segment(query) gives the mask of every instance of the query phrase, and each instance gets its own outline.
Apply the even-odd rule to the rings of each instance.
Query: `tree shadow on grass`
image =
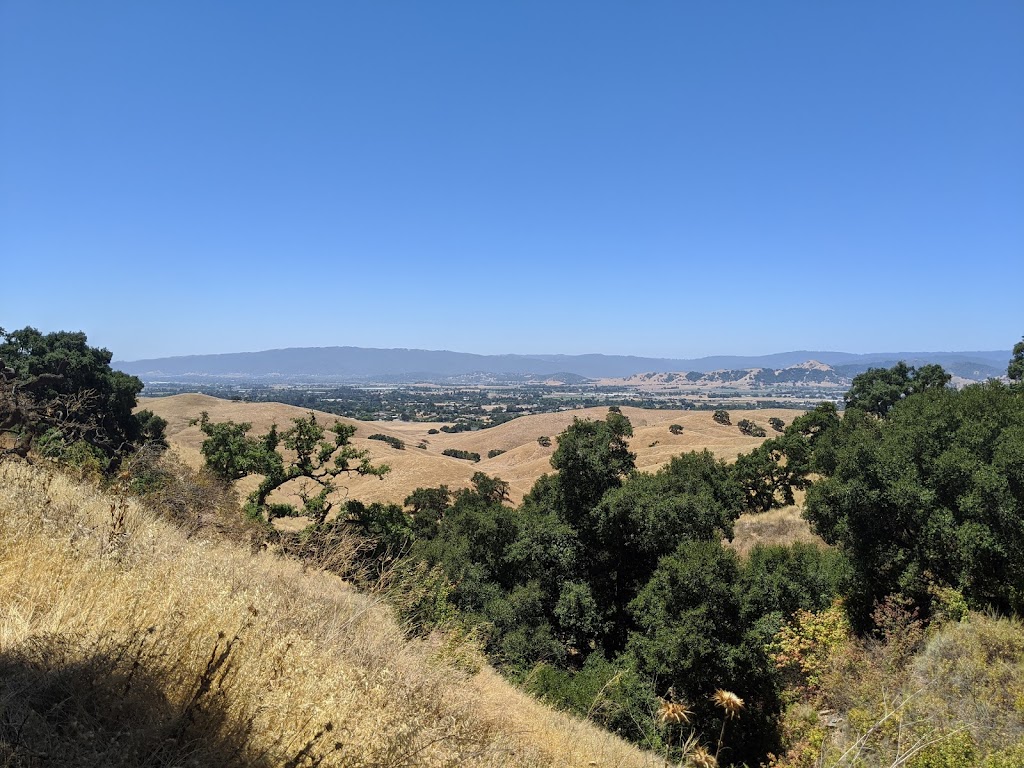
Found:
[[[68,766],[80,767],[135,766],[287,766],[291,768],[320,765],[324,754],[318,748],[330,730],[329,724],[306,745],[286,751],[280,738],[269,750],[252,747],[253,718],[229,712],[224,689],[233,672],[233,651],[237,638],[217,638],[205,667],[193,680],[183,680],[159,642],[158,632],[153,628],[126,639],[103,638],[87,642],[76,636],[50,635],[31,638],[12,651],[0,653],[0,768]],[[175,690],[174,702],[167,693]]]

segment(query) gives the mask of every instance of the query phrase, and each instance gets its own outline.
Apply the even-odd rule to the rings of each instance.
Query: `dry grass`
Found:
[[[439,642],[407,640],[386,608],[332,576],[266,552],[255,555],[236,545],[190,537],[146,510],[34,467],[0,464],[0,749],[0,765],[279,765],[370,766],[449,765],[492,766],[655,765],[654,759],[589,725],[551,711],[520,694],[489,669],[472,676],[446,663]]]
[[[828,546],[822,539],[812,532],[808,523],[801,515],[801,508],[796,505],[761,513],[740,515],[734,526],[734,539],[726,544],[744,558],[756,545],[790,545],[796,543],[811,543],[824,547]]]
[[[440,424],[409,422],[363,422],[318,412],[318,417],[330,422],[335,419],[358,427],[353,444],[369,451],[375,462],[387,463],[393,471],[382,479],[353,477],[346,481],[349,496],[368,503],[376,501],[401,503],[416,487],[435,487],[444,483],[453,488],[468,487],[473,473],[479,471],[498,476],[510,484],[511,502],[518,503],[542,474],[551,473],[550,458],[558,443],[553,439],[577,418],[604,419],[608,408],[591,408],[555,413],[524,416],[492,428],[474,432],[427,434]],[[724,426],[713,422],[711,411],[684,411],[650,410],[628,407],[621,409],[635,428],[629,447],[637,454],[637,469],[654,472],[678,454],[707,448],[728,461],[760,444],[763,440],[742,435],[736,426]],[[190,427],[187,423],[205,409],[213,421],[246,421],[253,424],[253,433],[264,433],[273,422],[285,427],[294,418],[307,415],[306,409],[275,403],[247,403],[191,394],[160,398],[141,398],[138,405],[168,420],[168,440],[185,461],[198,468],[202,462],[200,448],[204,437],[198,427]],[[789,423],[803,411],[780,409],[767,409],[741,412],[767,429],[769,418],[776,416]],[[494,448],[506,453],[475,463],[441,455],[449,448],[475,452],[485,457]],[[381,442],[366,439],[375,432],[404,440],[406,449],[398,451]],[[243,496],[256,487],[256,478],[247,478],[237,486]],[[545,449],[536,442],[538,437],[551,436],[553,444]],[[683,425],[683,432],[676,436],[668,432],[671,424]],[[415,448],[420,441],[427,441],[427,450]]]

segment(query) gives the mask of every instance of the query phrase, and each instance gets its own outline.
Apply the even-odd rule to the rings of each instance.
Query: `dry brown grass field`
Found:
[[[416,487],[435,487],[444,483],[453,488],[467,487],[474,472],[481,471],[510,483],[511,499],[516,504],[542,474],[551,472],[550,457],[558,443],[553,439],[577,418],[604,419],[606,408],[590,408],[557,413],[524,416],[490,429],[473,432],[428,434],[428,430],[441,424],[393,421],[363,422],[318,412],[317,417],[329,423],[335,419],[358,427],[353,444],[369,450],[375,462],[387,463],[393,470],[382,479],[351,477],[346,482],[350,496],[366,502],[379,501],[401,503]],[[628,407],[621,409],[633,425],[634,435],[629,444],[637,456],[637,469],[654,472],[678,454],[707,448],[726,461],[759,445],[762,439],[743,436],[734,424],[742,418],[750,418],[768,430],[768,419],[775,416],[788,423],[803,411],[776,409],[732,412],[734,426],[723,426],[713,421],[711,411],[662,411]],[[205,410],[213,421],[245,421],[253,424],[253,435],[267,431],[272,423],[287,427],[293,418],[305,416],[308,410],[276,403],[246,403],[193,394],[157,398],[140,398],[138,405],[168,419],[168,441],[192,466],[200,466],[203,436],[198,427],[189,427],[189,421]],[[445,449],[460,449],[481,454],[479,464],[442,455]],[[380,441],[366,439],[377,432],[404,440],[405,450],[397,450]],[[542,435],[552,438],[551,447],[543,448],[537,441]],[[668,431],[672,423],[684,427],[682,434],[674,435]],[[491,459],[485,458],[492,449],[507,451]],[[239,487],[246,493],[253,483],[251,479]],[[424,440],[428,444],[424,450],[416,447]]]
[[[0,765],[135,766],[139,765],[370,766],[654,766],[660,762],[595,727],[549,709],[519,693],[487,667],[476,673],[451,665],[452,653],[436,640],[409,641],[386,607],[331,575],[275,555],[185,533],[134,502],[104,494],[39,468],[10,463],[0,465],[0,748]]]

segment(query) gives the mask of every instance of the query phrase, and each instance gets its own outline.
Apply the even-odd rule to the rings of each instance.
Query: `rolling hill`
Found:
[[[350,497],[367,502],[379,501],[401,503],[416,487],[435,487],[444,483],[454,489],[468,486],[474,472],[481,471],[509,482],[512,501],[516,504],[542,474],[551,472],[550,457],[558,443],[553,439],[577,418],[603,419],[608,409],[592,408],[555,413],[524,416],[490,429],[471,432],[429,434],[429,430],[440,428],[440,424],[395,421],[363,422],[318,412],[317,417],[331,424],[335,419],[356,426],[355,446],[369,450],[374,462],[388,464],[392,471],[382,478],[354,476],[345,481]],[[656,471],[676,454],[708,448],[728,461],[758,445],[762,440],[742,435],[736,427],[717,424],[709,411],[647,410],[627,407],[622,410],[634,427],[631,449],[637,454],[636,466],[642,471]],[[204,437],[197,426],[189,426],[189,421],[207,410],[212,421],[250,422],[256,435],[264,432],[274,423],[284,426],[309,412],[297,407],[275,403],[245,403],[192,394],[158,398],[140,398],[138,407],[151,410],[168,421],[168,440],[187,462],[198,467],[202,462],[200,448]],[[742,413],[767,428],[769,417],[778,417],[788,423],[802,411],[786,409],[766,409]],[[443,455],[447,448],[479,453],[483,459],[478,463]],[[381,441],[368,439],[371,434],[382,434],[402,440],[406,447],[400,451]],[[239,491],[248,492],[256,483],[253,477],[240,482]],[[552,438],[552,444],[545,448],[537,442],[542,435]],[[674,435],[668,429],[675,423],[683,427],[682,434]],[[485,458],[490,450],[505,451],[500,456]]]

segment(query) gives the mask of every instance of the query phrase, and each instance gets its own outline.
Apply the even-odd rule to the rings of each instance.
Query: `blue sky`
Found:
[[[1024,332],[1024,4],[1020,2],[404,2],[0,2],[0,327],[82,330],[121,359],[301,346],[412,347],[490,353],[609,353],[686,357],[815,349],[851,351],[1008,349]]]

